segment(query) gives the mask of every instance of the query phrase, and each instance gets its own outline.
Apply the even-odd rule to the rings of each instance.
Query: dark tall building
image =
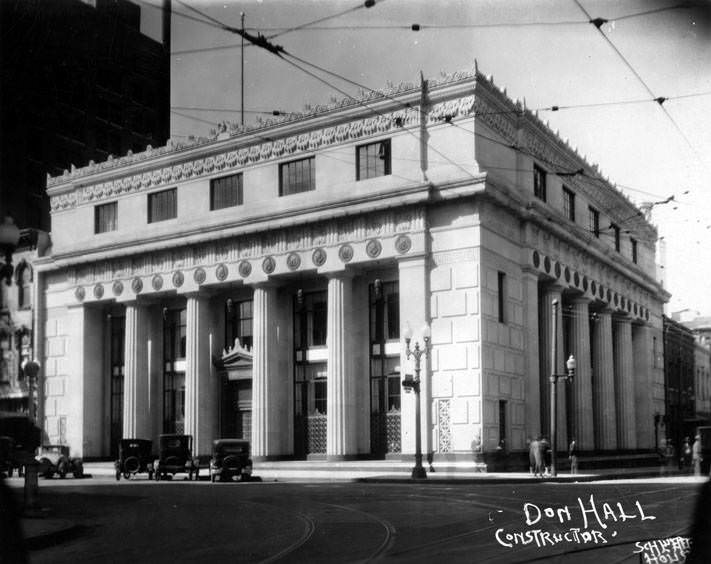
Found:
[[[0,0],[0,62],[2,70],[0,89],[0,217],[10,214],[20,228],[34,227],[49,231],[49,202],[45,192],[47,174],[58,175],[74,166],[79,167],[133,151],[143,151],[147,145],[162,146],[169,137],[170,71],[170,0],[163,0],[163,43],[142,34],[140,29],[141,7],[126,0]]]

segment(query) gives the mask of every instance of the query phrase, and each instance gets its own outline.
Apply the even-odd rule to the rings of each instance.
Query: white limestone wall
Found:
[[[478,214],[472,203],[464,203],[457,206],[449,206],[436,209],[430,216],[431,247],[430,302],[432,333],[432,439],[435,451],[442,454],[470,452],[472,440],[477,436],[483,437],[481,322],[480,299],[481,285]]]

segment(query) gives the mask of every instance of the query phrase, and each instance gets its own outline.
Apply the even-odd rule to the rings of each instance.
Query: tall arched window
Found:
[[[30,265],[23,261],[19,266],[18,269],[16,281],[18,289],[18,304],[19,308],[32,308],[32,289],[33,273]]]

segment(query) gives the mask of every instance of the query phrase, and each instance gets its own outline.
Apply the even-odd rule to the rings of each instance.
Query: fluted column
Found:
[[[278,402],[279,391],[276,371],[278,358],[275,339],[276,301],[276,287],[266,284],[261,284],[254,287],[253,302],[253,367],[252,402],[252,452],[255,457],[268,457],[280,454],[279,422],[279,410],[283,408]]]
[[[525,342],[525,411],[526,433],[532,437],[537,436],[542,431],[541,424],[541,387],[539,353],[539,316],[538,275],[534,270],[528,271],[524,270],[522,277]]]
[[[215,406],[215,383],[210,380],[210,365],[211,359],[209,339],[208,316],[206,298],[198,293],[192,293],[187,296],[186,319],[186,362],[185,385],[185,433],[193,435],[193,455],[209,454],[211,447],[211,440],[215,437],[217,416]]]
[[[594,446],[592,388],[592,378],[589,309],[589,301],[582,298],[575,298],[572,303],[571,343],[572,351],[577,363],[575,376],[572,383],[574,403],[572,410],[574,422],[574,434],[578,448],[582,450],[592,450]]]
[[[126,303],[125,314],[124,363],[124,398],[123,421],[123,438],[151,438],[149,395],[148,361],[147,342],[145,331],[147,320],[147,309],[136,302]]]
[[[550,416],[551,412],[550,399],[550,377],[552,373],[562,373],[565,369],[565,360],[563,348],[562,297],[562,288],[557,285],[551,285],[546,287],[542,296],[540,318],[540,355],[543,360],[541,368],[541,402],[543,419],[541,430],[543,434],[550,435]],[[557,384],[557,410],[556,424],[559,449],[567,448],[565,441],[567,433],[566,396],[565,383],[562,381]],[[552,359],[553,305],[554,300],[558,300],[557,317],[557,339],[556,360]]]
[[[615,390],[612,336],[612,319],[610,310],[603,310],[598,313],[594,326],[593,353],[593,372],[594,416],[596,447],[605,450],[613,450],[617,448],[617,436]]]
[[[352,279],[345,276],[331,276],[328,281],[327,332],[328,361],[327,368],[327,379],[328,383],[327,394],[328,407],[327,412],[327,457],[342,457],[356,452],[356,437],[355,388],[353,377],[354,352],[348,323],[351,318],[352,298]]]
[[[656,448],[654,437],[653,392],[654,388],[652,374],[652,357],[650,328],[646,325],[632,325],[633,353],[633,370],[635,377],[635,392],[636,416],[637,448]]]
[[[614,360],[617,407],[617,431],[618,449],[635,449],[637,445],[636,438],[636,413],[634,381],[631,320],[626,317],[617,317],[615,321],[616,328],[615,333]]]

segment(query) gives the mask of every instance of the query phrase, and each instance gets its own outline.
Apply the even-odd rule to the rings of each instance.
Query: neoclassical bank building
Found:
[[[472,441],[480,440],[484,450],[525,451],[529,437],[550,432],[549,374],[560,372],[571,353],[578,363],[574,380],[558,382],[557,423],[559,445],[574,437],[583,452],[646,449],[654,447],[654,413],[664,413],[661,305],[670,297],[656,279],[655,255],[656,229],[597,169],[547,127],[542,120],[476,70],[391,88],[250,128],[223,127],[214,135],[114,158],[48,179],[52,224],[52,252],[37,261],[37,357],[41,365],[40,414],[49,441],[69,444],[73,453],[89,458],[113,456],[120,437],[156,439],[161,432],[193,434],[196,454],[208,454],[214,438],[249,437],[256,459],[328,459],[406,457],[415,452],[415,394],[406,392],[400,383],[417,368],[406,354],[403,336],[411,329],[412,345],[424,347],[423,326],[431,329],[426,355],[420,360],[422,450],[442,459],[471,456]]]

